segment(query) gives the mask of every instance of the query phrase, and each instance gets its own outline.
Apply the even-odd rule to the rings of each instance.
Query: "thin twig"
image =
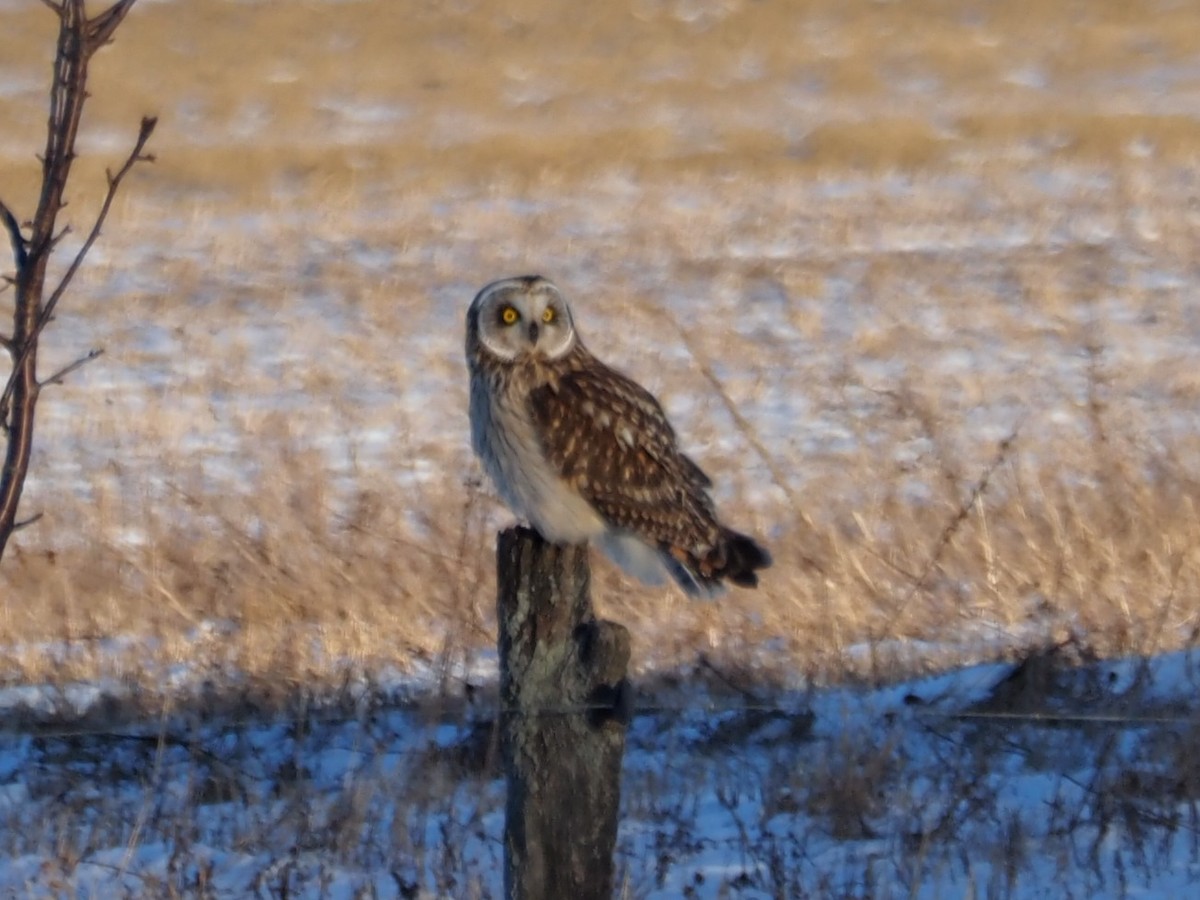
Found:
[[[32,525],[44,517],[44,513],[40,512],[27,519],[14,523],[12,530],[15,532]]]
[[[109,42],[113,34],[133,4],[136,0],[120,0],[107,10],[88,20],[88,33],[87,37],[92,51]]]
[[[72,226],[68,223],[55,235],[50,238],[47,249],[52,252],[65,236],[73,232]],[[60,209],[65,208],[68,204],[65,200],[60,204]]]
[[[49,377],[41,381],[39,386],[42,387],[52,384],[56,384],[61,385],[64,378],[88,363],[102,355],[104,352],[103,348],[92,348],[87,354],[64,367]]]
[[[59,300],[78,270],[91,247],[97,238],[106,219],[121,182],[130,170],[139,162],[154,162],[154,156],[142,152],[157,123],[157,117],[143,117],[135,145],[124,163],[115,175],[107,172],[108,186],[105,198],[95,221],[86,239],[66,272],[46,303],[34,334],[35,338],[50,319]]]
[[[805,520],[809,526],[815,528],[801,509],[798,499],[794,495],[781,467],[777,464],[773,456],[758,437],[750,422],[742,415],[723,384],[715,373],[708,359],[698,348],[688,331],[677,320],[673,320],[689,353],[720,398],[728,413],[741,433],[765,465],[773,480]]]
[[[1023,422],[1022,418],[1014,426],[1011,432],[998,444],[996,452],[980,476],[972,486],[970,493],[958,507],[953,517],[941,531],[939,538],[917,578],[910,585],[909,589],[895,610],[897,616],[901,613],[917,592],[923,589],[935,568],[940,564],[942,556],[962,524],[968,517],[979,499],[986,491],[992,476],[998,467],[1007,459],[1009,452],[1019,435]]]
[[[789,502],[790,507],[803,523],[812,535],[818,534],[818,529],[793,490],[781,467],[762,441],[753,426],[741,413],[723,384],[715,373],[707,356],[703,354],[689,332],[679,320],[664,310],[659,312],[666,317],[679,333],[684,345],[704,376],[708,380],[741,434],[760,459],[770,475],[773,482],[777,485]],[[800,558],[807,566],[820,573],[826,572],[823,564],[811,554],[803,553]]]

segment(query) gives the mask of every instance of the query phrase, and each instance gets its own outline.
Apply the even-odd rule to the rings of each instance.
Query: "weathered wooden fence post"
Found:
[[[630,653],[629,632],[619,624],[595,619],[589,593],[590,578],[587,545],[561,546],[546,543],[537,532],[522,527],[501,532],[497,543],[501,732],[507,782],[505,837],[505,897],[514,900],[604,900],[612,898],[622,759],[632,693],[625,677]]]

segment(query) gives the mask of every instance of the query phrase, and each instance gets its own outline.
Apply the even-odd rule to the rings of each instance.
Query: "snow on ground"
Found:
[[[1015,665],[987,664],[885,687],[739,692],[703,675],[646,688],[629,731],[617,864],[624,897],[1176,897],[1200,879],[1200,772],[1193,759],[1200,651],[1146,659],[1088,662],[1086,650],[1068,644]],[[0,739],[0,816],[8,854],[0,863],[0,890],[7,896],[491,897],[500,895],[504,787],[496,756],[490,699],[434,712],[420,678],[350,691],[349,704],[302,703],[275,713],[209,715],[187,700],[152,723],[90,727],[88,713],[120,703],[120,686],[81,687],[71,716],[29,727],[30,710],[50,708],[59,697],[36,698],[33,688],[0,696],[8,717],[27,724]]]

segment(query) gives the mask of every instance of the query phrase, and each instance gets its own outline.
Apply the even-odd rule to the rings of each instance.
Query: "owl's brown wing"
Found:
[[[550,465],[590,503],[611,527],[624,530],[657,549],[664,564],[686,593],[711,597],[724,580],[749,588],[758,584],[757,570],[771,566],[771,555],[751,537],[719,524],[708,490],[712,484],[702,470],[678,448],[673,430],[657,400],[635,382],[591,358],[587,367],[567,372],[554,381],[529,393],[529,410],[539,433],[543,451]]]
[[[627,529],[658,545],[690,546],[712,542],[718,529],[712,503],[706,491],[712,484],[703,471],[678,448],[674,432],[657,400],[646,390],[622,374],[595,361],[588,368],[567,372],[553,382],[531,391],[528,402],[548,461],[612,526]]]

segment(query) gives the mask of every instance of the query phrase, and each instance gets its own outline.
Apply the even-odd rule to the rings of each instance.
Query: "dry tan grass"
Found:
[[[995,654],[1076,632],[1101,653],[1153,652],[1193,640],[1198,621],[1195,429],[1181,424],[1198,396],[1188,296],[1193,267],[1196,122],[1178,111],[1198,90],[1183,74],[1157,94],[1153,76],[1200,52],[1200,13],[1180,3],[1137,16],[1115,0],[1077,9],[1045,4],[601,4],[581,12],[538,2],[448,12],[433,4],[240,4],[203,1],[139,6],[99,62],[71,212],[83,219],[142,112],[161,113],[156,166],[131,181],[51,343],[48,367],[97,342],[108,354],[60,391],[48,393],[27,509],[47,512],[0,566],[0,665],[7,680],[113,676],[159,688],[164,665],[234,666],[266,684],[335,683],[350,670],[467,661],[493,641],[491,532],[506,519],[472,482],[459,345],[462,310],[476,286],[497,275],[540,268],[579,296],[587,337],[601,354],[653,384],[718,482],[730,517],[766,534],[778,560],[762,589],[707,606],[628,584],[605,563],[596,563],[596,592],[606,612],[634,628],[637,659],[672,666],[704,654],[776,675],[869,676],[955,662],[952,642],[996,635]],[[4,12],[0,58],[14,88],[0,98],[0,195],[22,210],[32,206],[53,17],[35,4]],[[896,649],[895,638],[949,642],[917,660]],[[64,638],[80,649],[64,661],[43,646]],[[113,653],[110,637],[139,635],[130,652]],[[1037,174],[1060,178],[1048,194]]]

